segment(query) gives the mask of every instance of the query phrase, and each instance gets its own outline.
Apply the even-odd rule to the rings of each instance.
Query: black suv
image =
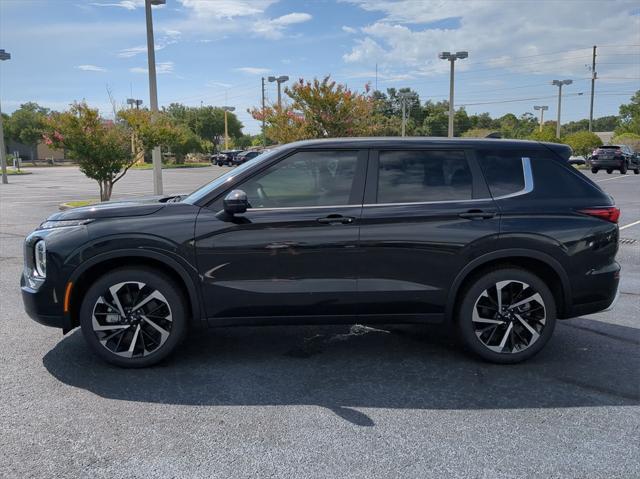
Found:
[[[520,141],[375,138],[304,141],[282,146],[225,174],[189,195],[147,202],[113,202],[55,213],[26,238],[22,293],[26,311],[36,321],[68,331],[79,325],[88,344],[103,359],[121,366],[140,367],[156,363],[174,350],[190,328],[229,325],[434,322],[455,325],[464,344],[484,359],[499,363],[516,363],[541,351],[553,332],[556,320],[601,311],[613,303],[619,282],[617,209],[611,197],[567,162],[571,150],[562,145]]]
[[[619,170],[621,174],[626,174],[628,170],[633,170],[635,174],[640,174],[640,159],[636,153],[627,145],[613,145],[609,146],[603,146],[596,149],[593,153],[589,160],[592,173],[597,173],[601,169],[605,169],[608,174],[611,174],[613,170]]]

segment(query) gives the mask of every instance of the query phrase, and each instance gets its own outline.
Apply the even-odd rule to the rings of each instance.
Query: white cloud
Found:
[[[239,67],[241,68],[236,68],[236,71],[239,71],[247,74],[254,75],[266,74],[266,73],[270,72],[270,69],[266,68],[254,67]]]
[[[590,45],[614,44],[609,33],[626,24],[625,31],[632,32],[619,41],[624,44],[640,44],[640,16],[631,14],[638,3],[632,0],[622,0],[616,3],[583,1],[556,2],[552,5],[528,0],[511,3],[498,0],[472,1],[440,0],[421,1],[409,0],[343,0],[357,5],[366,11],[381,13],[381,18],[362,29],[364,37],[355,39],[354,45],[342,58],[347,63],[365,65],[377,63],[382,67],[422,76],[444,73],[449,66],[437,58],[438,51],[469,50],[469,59],[459,62],[456,68],[460,71],[496,68],[495,74],[502,68],[519,73],[565,75],[588,77],[589,73],[584,66],[590,62]],[[637,76],[637,65],[630,64],[616,71],[616,75]],[[603,47],[601,55],[604,59],[607,50]],[[565,52],[552,55],[540,55],[560,51]],[[604,68],[598,73],[605,79]],[[632,68],[636,68],[635,75],[630,73]]]
[[[146,53],[147,49],[146,45],[139,46],[122,49],[116,55],[121,58],[130,58],[142,53]],[[159,49],[157,45],[156,44],[156,49]]]
[[[106,72],[107,70],[106,68],[94,65],[89,64],[86,64],[82,65],[78,65],[76,68],[83,71],[96,72]]]
[[[113,3],[105,3],[93,2],[89,4],[93,6],[106,7],[115,7],[122,8],[128,10],[135,10],[136,8],[140,8],[144,7],[144,0],[123,0]]]
[[[277,0],[218,0],[214,1],[210,0],[178,0],[183,6],[194,13],[197,17],[204,18],[227,19],[262,14],[271,5],[277,2]]]
[[[214,81],[208,81],[206,84],[207,87],[216,88],[223,88],[227,89],[233,86],[232,84]]]
[[[354,28],[349,26],[343,26],[341,27],[343,31],[350,34],[353,34],[357,33],[357,29]]]
[[[174,72],[174,62],[170,61],[166,62],[160,62],[156,63],[156,74],[170,74]],[[132,73],[139,73],[148,74],[148,68],[144,67],[133,67],[128,70]]]
[[[260,36],[271,39],[278,39],[283,37],[285,27],[292,25],[306,22],[311,20],[312,16],[307,13],[301,13],[295,12],[275,18],[257,21],[252,25],[253,32]]]
[[[181,37],[181,32],[177,30],[166,30],[164,36],[160,37],[160,38],[155,45],[155,50],[158,51],[163,49],[170,45],[177,44]],[[117,57],[122,58],[130,58],[147,52],[146,44],[133,47],[127,48],[121,50],[117,53]]]

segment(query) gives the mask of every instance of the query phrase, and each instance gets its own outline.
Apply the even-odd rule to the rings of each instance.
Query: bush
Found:
[[[623,133],[612,138],[612,144],[623,144],[628,146],[636,152],[640,152],[640,135],[633,133]]]
[[[527,139],[538,141],[550,142],[557,143],[563,143],[559,138],[555,136],[555,129],[547,127],[543,127],[542,131],[538,130],[534,131]]]
[[[573,149],[574,154],[581,155],[586,157],[590,155],[594,149],[603,145],[602,140],[594,133],[587,131],[580,131],[566,136],[563,141]]]

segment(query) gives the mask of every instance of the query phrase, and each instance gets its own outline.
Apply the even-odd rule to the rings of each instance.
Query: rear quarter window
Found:
[[[492,196],[496,197],[508,195],[523,190],[525,185],[522,161],[522,157],[527,156],[521,153],[523,152],[503,150],[480,150],[476,154]]]
[[[530,152],[534,182],[534,190],[537,195],[542,197],[559,198],[577,198],[592,197],[595,195],[607,196],[597,185],[571,166],[562,163],[545,152]]]

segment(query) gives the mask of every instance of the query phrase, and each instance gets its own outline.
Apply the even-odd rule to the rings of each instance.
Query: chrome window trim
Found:
[[[527,194],[533,191],[534,187],[534,183],[531,165],[530,158],[528,157],[521,157],[524,179],[524,188],[516,192],[510,194],[499,196],[492,198],[495,200],[505,199],[519,196]]]
[[[516,192],[509,194],[495,197],[479,198],[475,198],[463,200],[447,200],[419,202],[385,203],[354,204],[344,205],[309,206],[289,207],[255,208],[248,208],[246,212],[259,211],[288,210],[325,209],[347,208],[398,206],[425,205],[436,204],[466,203],[505,199],[519,196],[527,194],[533,191],[534,187],[534,183],[530,159],[529,157],[521,157],[524,179],[524,188]]]

